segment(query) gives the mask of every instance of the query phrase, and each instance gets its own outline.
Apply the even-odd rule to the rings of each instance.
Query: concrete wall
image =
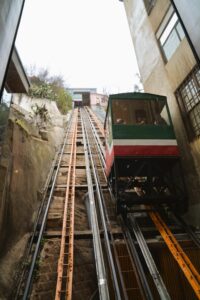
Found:
[[[1,0],[0,3],[0,55],[1,59],[0,70],[0,89],[1,89],[5,74],[9,58],[15,37],[16,32],[18,24],[22,10],[24,0]]]
[[[199,140],[194,141],[193,143],[189,144],[184,125],[180,113],[174,93],[176,89],[194,66],[196,62],[186,38],[181,43],[168,63],[165,64],[156,39],[156,32],[170,4],[170,0],[157,0],[155,6],[151,12],[150,16],[147,15],[143,0],[124,0],[125,8],[128,20],[141,76],[142,83],[143,83],[145,92],[155,93],[167,96],[176,134],[181,152],[184,170],[187,180],[187,184],[190,196],[190,205],[195,204],[200,202],[198,195],[200,191],[200,167],[200,145]]]

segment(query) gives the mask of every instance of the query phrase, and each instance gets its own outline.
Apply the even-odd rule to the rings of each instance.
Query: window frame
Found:
[[[199,79],[198,81],[197,74],[199,71],[200,73],[200,69],[198,65],[196,65],[191,72],[190,72],[182,83],[175,92],[175,94],[178,104],[182,117],[183,121],[188,137],[189,141],[192,141],[197,138],[200,138],[200,121],[198,124],[198,120],[196,116],[198,115],[199,119],[200,119],[200,107],[197,111],[198,106],[200,106],[200,76],[199,74]],[[192,83],[194,87],[194,91],[196,88],[196,93],[195,95],[191,93],[193,99],[193,100],[189,100],[187,104],[182,94],[184,90],[188,87],[189,91],[191,92],[191,87],[188,85]],[[193,112],[193,117],[194,123],[192,123],[192,114]],[[198,113],[194,118],[194,116],[194,112]],[[196,123],[196,128],[194,125],[195,121]],[[196,101],[195,100],[198,99],[198,102]],[[194,106],[193,104],[194,101]],[[190,104],[190,109],[189,107]]]
[[[171,6],[170,6],[167,11],[167,12],[164,17],[160,24],[156,34],[157,41],[163,57],[165,63],[167,63],[171,58],[174,54],[178,48],[183,39],[184,39],[185,35],[184,31],[182,27],[179,19],[173,7]],[[174,50],[172,54],[168,59],[167,56],[165,53],[164,47],[169,39],[173,31],[175,31],[177,38],[178,36],[179,43],[177,47]],[[177,19],[175,23],[171,29],[165,40],[163,44],[162,45],[161,38],[162,36],[165,31],[169,25],[175,14],[177,17]],[[179,24],[184,34],[182,38],[181,37],[179,32],[177,28]]]

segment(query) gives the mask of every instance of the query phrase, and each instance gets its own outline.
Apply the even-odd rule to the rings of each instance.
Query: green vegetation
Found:
[[[47,109],[45,105],[45,104],[41,106],[38,105],[38,104],[34,104],[36,105],[32,106],[32,109],[34,113],[34,116],[39,117],[41,121],[43,121],[45,123],[49,121],[50,121],[50,117]]]
[[[31,82],[32,86],[29,91],[29,96],[33,98],[45,98],[47,99],[56,101],[59,109],[62,114],[66,114],[68,110],[72,109],[72,98],[67,89],[65,86],[63,78],[60,76],[50,76],[48,70],[41,70],[35,75],[30,76],[29,78]]]
[[[16,119],[15,122],[26,134],[28,137],[30,134],[30,133],[23,119]]]

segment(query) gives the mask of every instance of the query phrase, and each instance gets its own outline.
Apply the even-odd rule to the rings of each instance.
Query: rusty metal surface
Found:
[[[200,275],[189,258],[186,254],[183,249],[177,241],[172,233],[162,219],[158,213],[154,212],[149,212],[149,214],[154,223],[162,236],[174,258],[185,275],[189,283],[193,289],[198,299],[200,299]]]
[[[156,248],[152,248],[151,251],[160,273],[165,283],[170,295],[173,300],[189,300],[187,299],[193,300],[197,299],[196,295],[185,277],[182,271],[177,263],[174,259],[167,247],[163,248],[164,247],[158,247]],[[194,249],[190,248],[191,249],[184,249],[187,254],[193,262],[196,268],[200,271],[200,254],[198,249]],[[152,287],[152,291],[154,295],[155,299],[160,299],[159,298],[153,286]],[[149,277],[149,282],[151,282],[150,279]]]
[[[56,293],[55,298],[56,300],[63,299],[63,297],[68,300],[72,299],[72,287],[73,269],[74,247],[74,212],[75,190],[76,163],[76,153],[77,131],[77,119],[78,117],[77,112],[74,115],[73,125],[71,129],[73,133],[72,140],[69,162],[68,170],[67,183],[66,181],[67,186],[64,204],[61,239],[60,254],[58,262]]]
[[[124,284],[124,285],[128,299],[144,299],[141,292],[141,288],[138,284],[138,279],[136,276],[136,271],[132,260],[126,243],[122,240],[123,241],[115,241],[115,246],[117,254],[117,259],[118,259],[121,272]]]
[[[59,254],[61,250],[61,237],[63,222],[64,211],[67,189],[70,193],[68,198],[76,198],[72,203],[75,206],[73,219],[75,220],[70,223],[75,225],[75,229],[79,232],[78,236],[81,236],[81,241],[75,239],[73,248],[69,239],[74,240],[74,233],[67,230],[64,240],[66,240],[64,251],[64,259],[66,259],[66,246],[72,253],[67,255],[70,262],[70,277],[68,299],[82,299],[82,296],[89,298],[94,294],[97,289],[97,282],[93,252],[91,241],[87,241],[88,235],[88,222],[85,204],[85,194],[87,190],[86,170],[85,169],[84,150],[82,142],[82,132],[79,117],[75,126],[77,126],[77,138],[75,144],[76,151],[73,148],[74,160],[76,157],[76,163],[70,165],[70,153],[72,149],[72,139],[75,130],[71,127],[70,132],[61,162],[51,203],[48,215],[41,253],[38,263],[30,299],[46,299],[51,300],[55,299]],[[67,270],[63,267],[61,271],[64,275],[64,280],[61,281],[62,274],[60,275],[59,282],[59,289],[57,294],[61,295],[60,292],[65,290],[64,295],[66,291]],[[71,182],[67,182],[67,180],[70,168],[75,168],[76,174]],[[89,274],[82,276],[84,267],[88,268]],[[63,258],[60,258],[59,271],[62,263]],[[65,284],[60,287],[60,283]]]

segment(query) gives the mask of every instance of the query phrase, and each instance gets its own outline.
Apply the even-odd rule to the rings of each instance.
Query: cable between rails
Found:
[[[98,201],[103,228],[105,240],[105,243],[108,257],[109,263],[111,270],[111,274],[113,279],[115,291],[116,299],[121,299],[119,287],[118,282],[116,275],[116,271],[115,268],[112,254],[110,244],[107,227],[106,223],[105,214],[102,202],[104,202],[104,197],[102,192],[99,178],[97,172],[95,168],[94,162],[92,157],[92,153],[87,132],[85,128],[85,132],[86,138],[88,142],[88,149],[90,157],[91,164],[95,182]],[[90,122],[90,126],[92,127]]]
[[[99,229],[96,211],[95,203],[93,186],[92,181],[92,177],[90,169],[89,150],[88,151],[89,142],[86,135],[86,130],[83,121],[82,113],[81,111],[82,130],[83,134],[84,148],[86,165],[86,169],[88,188],[88,192],[90,208],[91,225],[92,227],[93,239],[94,251],[96,267],[98,281],[99,293],[100,299],[105,300],[106,300],[110,299],[106,274],[102,247],[101,242]]]

